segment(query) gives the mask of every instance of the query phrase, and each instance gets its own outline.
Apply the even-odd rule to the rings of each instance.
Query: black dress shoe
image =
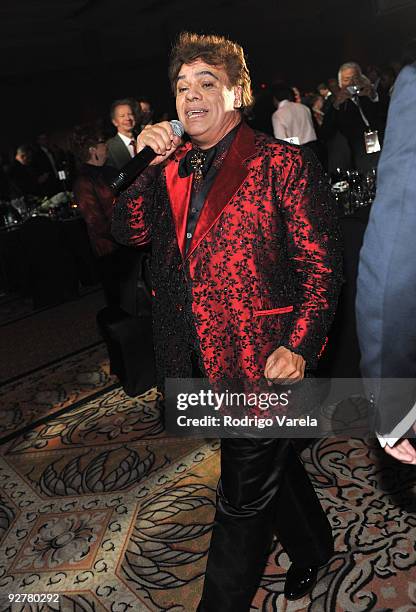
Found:
[[[310,592],[317,582],[318,566],[304,567],[300,567],[292,564],[289,569],[286,575],[284,591],[284,595],[287,600],[296,600],[301,598]]]

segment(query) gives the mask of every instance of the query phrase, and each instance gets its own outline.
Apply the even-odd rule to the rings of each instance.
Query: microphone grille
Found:
[[[184,135],[185,130],[183,124],[178,120],[171,120],[170,123],[171,126],[173,131],[176,136],[181,137]]]

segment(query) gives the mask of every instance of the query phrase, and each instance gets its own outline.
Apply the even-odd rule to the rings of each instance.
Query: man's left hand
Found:
[[[359,90],[358,94],[359,96],[370,97],[370,98],[374,97],[374,92],[371,83],[365,83]]]
[[[363,76],[362,77],[358,85],[359,86],[359,90],[358,95],[361,96],[368,97],[372,100],[376,99],[377,93],[369,79]]]
[[[265,377],[268,381],[268,384],[271,385],[275,382],[282,384],[289,382],[293,383],[301,381],[304,377],[305,367],[306,363],[303,357],[291,351],[285,347],[281,346],[272,353],[267,359],[264,372]]]

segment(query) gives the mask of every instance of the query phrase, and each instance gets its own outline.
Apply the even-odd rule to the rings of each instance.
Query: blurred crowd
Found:
[[[394,87],[394,81],[401,67],[400,62],[394,62],[384,67],[369,65],[363,70],[356,62],[348,62],[341,65],[337,76],[330,77],[318,84],[315,90],[302,92],[296,85],[279,81],[261,87],[255,97],[255,105],[248,120],[252,127],[294,143],[311,147],[330,174],[337,169],[354,169],[364,172],[376,166],[378,159],[377,150],[371,155],[367,154],[363,135],[365,131],[376,132],[381,147],[390,98]],[[93,130],[93,134],[82,136],[83,128],[76,128],[67,141],[72,143],[65,147],[59,146],[45,133],[39,135],[35,142],[18,144],[12,155],[0,154],[0,200],[7,201],[15,198],[33,196],[39,198],[49,197],[60,191],[71,189],[81,164],[105,165],[119,170],[135,153],[135,139],[146,124],[169,118],[165,112],[154,118],[153,106],[146,97],[117,99],[112,105],[109,113],[111,124],[105,120],[93,126],[84,126],[87,132]],[[80,149],[80,141],[84,139],[98,138],[94,145],[103,144],[94,154],[92,158]]]
[[[344,170],[355,170],[363,173],[376,168],[383,139],[389,104],[394,87],[395,80],[403,64],[397,61],[383,67],[372,65],[362,68],[358,63],[350,61],[344,63],[339,67],[338,74],[318,83],[314,91],[301,92],[299,88],[291,83],[276,81],[270,87],[265,85],[258,93],[250,122],[253,127],[282,139],[313,149],[327,171],[331,174]],[[373,133],[373,148],[366,142],[365,133]]]
[[[20,197],[37,201],[47,198],[59,192],[71,190],[79,169],[79,163],[83,161],[78,157],[79,149],[79,128],[75,128],[73,132],[67,134],[59,139],[46,133],[42,133],[37,136],[34,142],[25,142],[17,145],[13,151],[5,152],[0,152],[0,201],[10,201]],[[153,112],[150,102],[145,98],[130,98],[117,101],[111,106],[111,122],[106,119],[98,120],[96,124],[88,127],[96,131],[98,126],[101,140],[109,142],[109,155],[111,148],[110,144],[112,133],[116,130],[118,134],[122,134],[131,139],[136,137],[143,127],[153,119]],[[109,165],[115,165],[118,169],[117,158],[111,157],[107,160],[107,153],[104,160]],[[122,156],[124,163],[129,160],[127,156]]]
[[[115,100],[110,107],[107,119],[74,128],[68,138],[69,146],[64,147],[53,144],[47,134],[40,134],[34,143],[24,143],[17,146],[10,160],[4,154],[0,160],[0,201],[6,202],[24,198],[29,211],[54,194],[61,192],[73,191],[76,207],[86,221],[91,246],[101,266],[101,275],[109,304],[116,301],[113,279],[116,275],[114,267],[119,248],[110,233],[114,194],[109,186],[119,171],[136,153],[136,137],[146,125],[169,118],[166,112],[155,115],[150,99],[132,97]],[[363,69],[354,61],[341,64],[337,75],[318,83],[315,90],[302,92],[298,86],[278,80],[270,85],[263,85],[255,95],[255,104],[246,120],[254,128],[297,145],[311,149],[333,178],[345,171],[374,176],[382,144],[388,109],[396,78],[402,66],[395,62],[382,68],[372,65]]]

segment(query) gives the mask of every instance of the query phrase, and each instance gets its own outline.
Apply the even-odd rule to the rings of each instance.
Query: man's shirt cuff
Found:
[[[394,445],[400,438],[383,437],[383,436],[377,433],[376,434],[376,435],[382,448],[386,448],[385,447],[387,444],[390,448],[394,446]]]
[[[383,435],[376,432],[376,435],[383,449],[387,445],[392,448],[396,442],[405,435],[408,430],[416,423],[416,403],[406,416],[396,425],[392,431]]]

